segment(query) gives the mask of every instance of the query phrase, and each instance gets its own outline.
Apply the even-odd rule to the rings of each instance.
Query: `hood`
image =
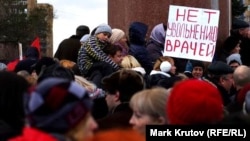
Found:
[[[145,44],[145,40],[148,29],[148,26],[146,24],[139,22],[134,22],[130,25],[129,30],[129,39],[130,43],[139,45],[143,45]]]

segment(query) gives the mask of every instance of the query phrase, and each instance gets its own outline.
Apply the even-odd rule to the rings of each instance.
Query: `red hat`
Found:
[[[175,85],[172,90],[170,96],[168,100],[166,111],[168,119],[170,124],[178,124],[182,125],[199,124],[208,124],[215,123],[221,120],[222,120],[224,112],[223,111],[223,103],[222,98],[217,88],[207,82],[201,80],[191,79],[189,80],[185,80]]]

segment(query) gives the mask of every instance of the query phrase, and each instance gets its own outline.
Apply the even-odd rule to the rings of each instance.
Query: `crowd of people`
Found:
[[[242,20],[234,19],[232,25],[231,33],[225,40],[223,45],[219,47],[212,62],[205,62],[200,60],[182,59],[163,55],[167,26],[162,23],[155,25],[147,40],[148,27],[146,23],[132,21],[127,32],[107,24],[101,24],[91,31],[87,25],[81,25],[76,28],[76,33],[60,43],[54,57],[40,56],[39,51],[32,46],[27,49],[24,59],[18,62],[11,70],[8,64],[0,63],[0,141],[75,141],[95,141],[116,140],[145,141],[146,125],[187,125],[248,124],[250,120],[250,61],[248,56],[250,41],[250,31],[249,24]]]

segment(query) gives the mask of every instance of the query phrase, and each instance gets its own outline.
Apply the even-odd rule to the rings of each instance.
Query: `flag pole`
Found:
[[[18,45],[19,51],[19,60],[23,60],[22,45],[19,41]]]

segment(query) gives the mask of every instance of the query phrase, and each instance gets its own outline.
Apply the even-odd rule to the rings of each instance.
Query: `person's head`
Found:
[[[250,83],[250,68],[248,66],[242,65],[238,67],[237,67],[234,72],[233,75],[234,83],[236,87],[238,90],[242,88],[242,87],[248,83]]]
[[[208,73],[213,80],[215,82],[219,85],[223,87],[229,94],[230,90],[234,83],[233,74],[234,70],[228,65],[224,62],[220,61],[216,61],[212,63],[208,66],[207,71],[208,69]]]
[[[231,68],[235,70],[238,66],[242,65],[241,57],[239,53],[235,53],[233,54],[232,54],[226,58],[227,62],[227,63]]]
[[[65,79],[59,78],[49,78],[44,80],[36,86],[34,90],[26,94],[25,103],[25,107],[28,124],[32,127],[34,127],[46,132],[53,133],[62,134],[69,138],[73,138],[75,140],[83,140],[84,137],[91,136],[94,130],[98,127],[96,123],[90,113],[92,106],[92,101],[89,97],[88,93],[85,88],[80,85],[76,82]]]
[[[112,33],[112,31],[111,27],[107,24],[102,24],[98,26],[97,27],[95,31],[95,35],[100,41],[104,42],[108,42],[108,40],[110,37]]]
[[[145,69],[143,68],[139,62],[134,56],[130,55],[125,55],[127,56],[124,56],[120,65],[122,68],[126,69],[130,69],[138,72],[143,75],[147,74],[146,73]]]
[[[190,80],[185,80],[180,82],[173,87],[170,95],[167,102],[167,106],[166,111],[168,119],[169,124],[182,125],[186,125],[209,124],[214,124],[222,120],[224,116],[224,111],[222,98],[218,89],[208,82],[195,79],[188,79]]]
[[[141,45],[145,45],[146,41],[146,35],[148,30],[148,26],[144,23],[140,22],[132,22],[129,27],[129,42],[132,44]]]
[[[40,73],[37,80],[37,83],[39,83],[45,79],[53,77],[62,78],[64,78],[70,80],[75,80],[74,76],[74,72],[70,69],[67,68],[63,66],[58,63],[54,63],[56,64],[49,65],[48,67],[43,67],[43,68]]]
[[[166,102],[169,95],[169,93],[167,89],[160,87],[156,87],[151,89],[146,89],[138,92],[134,95],[132,97],[130,101],[130,106],[133,110],[133,114],[130,120],[130,124],[132,124],[134,129],[139,131],[140,133],[145,134],[146,129],[146,125],[162,125],[167,123],[166,112],[165,107],[166,109]]]
[[[108,56],[117,64],[120,65],[123,59],[122,52],[122,47],[118,44],[111,44],[107,46],[106,47],[104,50],[105,53],[109,55]]]
[[[29,85],[27,81],[21,76],[20,76],[13,72],[5,71],[0,71],[0,87],[1,85],[0,94],[0,119],[5,123],[10,126],[10,128],[20,132],[23,127],[25,123],[25,113],[23,107],[24,107],[23,103],[23,98],[24,94],[28,89]]]
[[[141,65],[135,57],[131,55],[126,55],[125,57],[124,55],[122,62],[121,63],[121,67],[124,68],[130,68],[143,67]]]
[[[166,27],[167,29],[166,25],[165,25],[162,23],[155,25],[151,32],[150,38],[157,42],[158,43],[162,45],[164,45],[165,41]]]
[[[143,89],[144,87],[144,80],[142,76],[138,73],[137,72],[132,70],[131,70],[124,69],[120,70],[111,74],[111,75],[104,77],[102,81],[103,87],[106,92],[106,101],[109,108],[111,110],[115,107],[121,103],[128,102],[129,102],[132,96],[137,92]]]
[[[90,30],[88,26],[84,25],[81,25],[77,27],[76,30],[76,35],[81,37],[85,35],[85,34],[89,34],[90,32]]]
[[[37,63],[32,66],[32,67],[35,71],[37,75],[39,75],[41,71],[44,67],[47,67],[54,64],[58,63],[54,58],[50,57],[41,57],[41,59],[40,59],[36,62]]]
[[[203,62],[198,60],[192,60],[190,61],[192,65],[192,69],[191,73],[193,77],[194,78],[199,79],[203,76],[205,68],[205,66]]]
[[[229,38],[228,36],[224,42],[223,46],[224,52],[225,50],[228,54],[239,53],[240,51],[240,46],[241,40],[237,37],[233,36],[229,36]]]
[[[127,42],[127,38],[125,32],[122,30],[117,28],[113,28],[115,29],[112,29],[112,34],[109,39],[110,43],[113,44],[114,44],[118,42]]]
[[[238,34],[239,34],[243,37],[249,37],[249,25],[246,21],[239,19],[235,18],[234,20],[233,18],[232,27],[232,28],[231,32],[238,32]]]
[[[168,72],[172,73],[170,74],[175,74],[176,72],[176,68],[175,63],[173,58],[165,56],[162,56],[160,57],[156,60],[154,65],[153,68],[154,70],[161,71],[161,66],[162,62],[167,61],[171,64],[171,66]]]

